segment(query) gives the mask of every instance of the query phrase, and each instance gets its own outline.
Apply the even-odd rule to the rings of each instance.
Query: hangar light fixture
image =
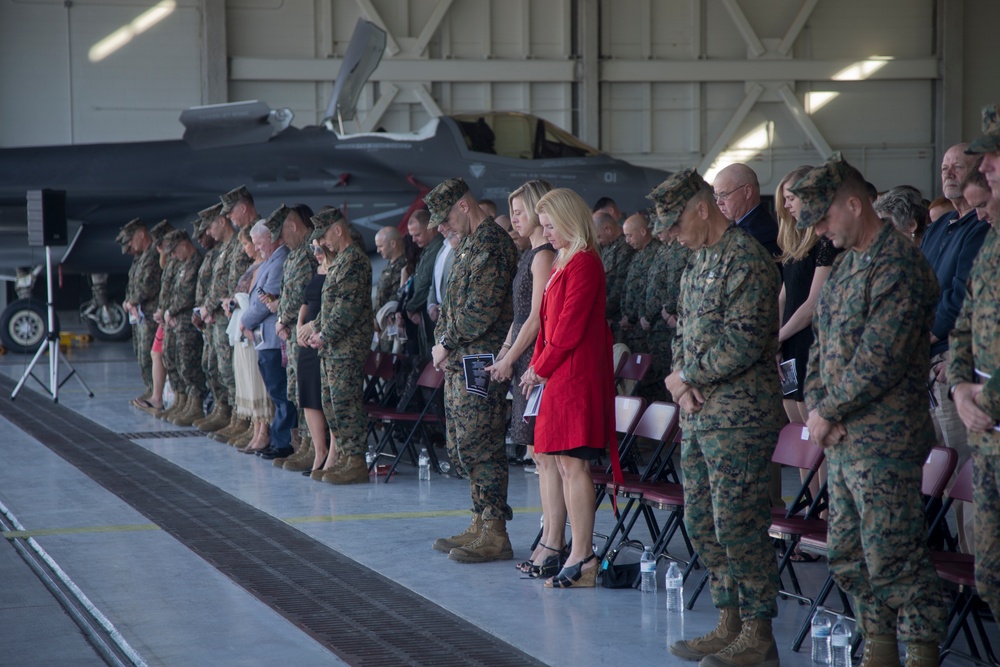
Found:
[[[132,39],[154,26],[169,16],[176,8],[176,0],[162,0],[160,2],[141,14],[128,24],[119,28],[93,45],[88,53],[88,59],[92,62],[100,62],[129,43]]]

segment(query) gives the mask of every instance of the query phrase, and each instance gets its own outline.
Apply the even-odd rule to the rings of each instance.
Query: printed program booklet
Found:
[[[466,383],[466,388],[469,393],[481,396],[486,398],[488,392],[490,381],[490,373],[484,369],[494,363],[494,354],[481,354],[479,355],[469,355],[463,356],[462,360]]]

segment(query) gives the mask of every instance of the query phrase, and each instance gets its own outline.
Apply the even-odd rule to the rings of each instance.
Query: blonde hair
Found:
[[[552,222],[553,226],[567,243],[566,247],[559,250],[556,259],[556,266],[564,267],[576,253],[582,250],[597,252],[596,228],[592,221],[592,215],[590,208],[576,192],[565,188],[558,188],[547,193],[539,201],[535,208],[537,214],[546,214]]]
[[[514,210],[513,199],[518,198],[522,200],[523,207],[532,228],[540,224],[536,210],[537,205],[544,195],[553,190],[552,185],[544,180],[537,179],[528,181],[512,192],[508,197],[509,212]]]
[[[806,257],[818,240],[814,227],[810,227],[805,230],[797,230],[796,221],[784,204],[784,190],[786,185],[793,185],[814,168],[807,165],[803,165],[786,174],[777,185],[775,196],[775,207],[779,225],[777,242],[782,252],[780,261],[784,264],[794,261],[800,261]]]

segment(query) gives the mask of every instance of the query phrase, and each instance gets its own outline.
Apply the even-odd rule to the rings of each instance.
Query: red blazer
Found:
[[[540,310],[541,324],[531,364],[538,375],[547,379],[534,432],[536,452],[560,451],[585,446],[603,449],[615,438],[614,407],[615,393],[611,331],[605,319],[606,292],[603,266],[598,254],[580,250],[563,269],[554,271],[546,287]]]

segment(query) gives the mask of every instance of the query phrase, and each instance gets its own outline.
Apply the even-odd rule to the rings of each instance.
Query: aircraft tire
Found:
[[[10,351],[16,353],[33,353],[45,342],[47,330],[47,310],[45,304],[33,299],[20,299],[8,305],[0,314],[0,342]],[[55,320],[55,332],[59,332],[58,315]]]
[[[112,322],[107,324],[102,324],[90,318],[85,318],[88,329],[95,339],[108,342],[112,342],[130,340],[132,333],[132,328],[129,322],[129,318],[120,304],[116,302],[111,302],[108,307],[112,310]]]

